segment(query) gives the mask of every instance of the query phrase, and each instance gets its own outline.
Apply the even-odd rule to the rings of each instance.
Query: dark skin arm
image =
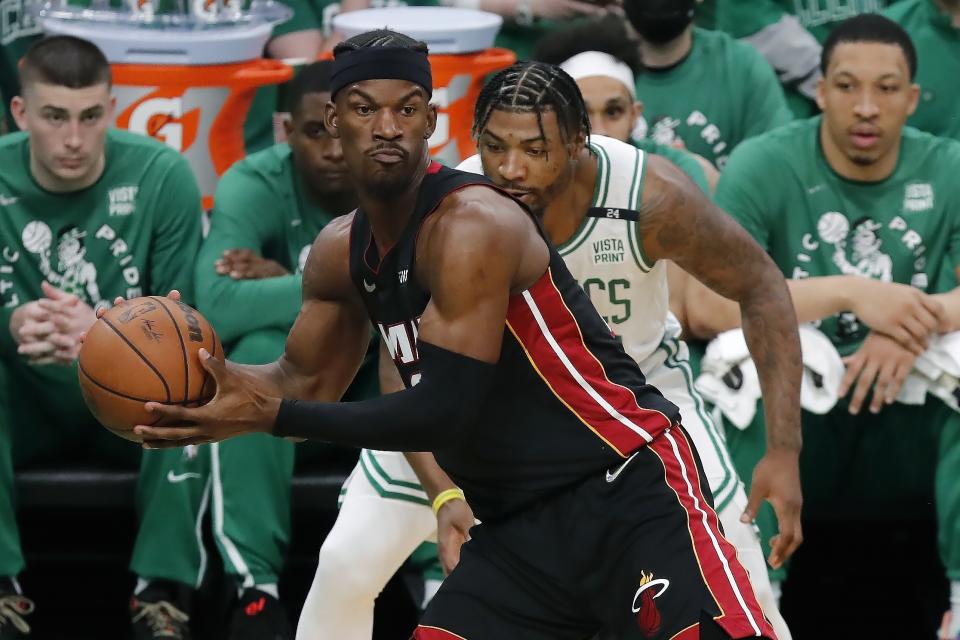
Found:
[[[438,554],[445,573],[449,574],[459,562],[460,548],[469,538],[469,530],[476,522],[475,516],[465,500],[455,499],[444,503],[437,514],[437,522]],[[405,452],[404,456],[417,476],[431,503],[441,492],[456,488],[455,484],[437,463],[432,453],[426,452]],[[381,392],[385,394],[398,392],[404,390],[404,385],[384,343],[381,339],[379,358],[379,375]]]
[[[311,254],[304,280],[315,283],[305,295],[304,307],[288,339],[286,354],[276,363],[262,367],[225,366],[207,357],[202,361],[217,381],[217,393],[211,402],[197,409],[148,403],[148,408],[174,427],[135,427],[149,446],[180,447],[187,441],[217,441],[251,432],[272,432],[282,397],[338,399],[359,367],[368,335],[366,314],[347,276],[347,227],[334,237],[325,228]],[[418,327],[421,341],[492,365],[499,358],[509,296],[532,285],[548,267],[548,250],[526,213],[514,202],[485,187],[467,187],[447,198],[421,229],[417,249],[418,279],[432,294]],[[362,441],[364,425],[357,425],[356,440]],[[339,351],[355,351],[349,358]],[[500,259],[491,262],[489,255],[497,255]]]
[[[265,411],[276,414],[280,398],[336,401],[343,395],[361,365],[369,340],[368,322],[365,309],[349,278],[347,267],[349,229],[352,216],[345,216],[327,225],[315,241],[303,275],[303,306],[288,336],[284,354],[275,362],[265,365],[241,365],[231,362],[221,363],[201,351],[201,364],[216,377],[218,385],[216,397],[206,408],[217,403],[216,412],[222,433],[243,433],[252,426],[247,416]],[[193,432],[183,433],[174,446],[215,441],[212,435]],[[167,447],[171,442],[159,440],[152,442],[154,434],[145,433],[145,446]],[[161,414],[170,407],[148,402],[147,409]],[[165,415],[167,422],[180,422],[173,416]]]
[[[778,568],[802,541],[800,520],[801,498],[798,461],[801,443],[799,392],[802,368],[796,317],[787,286],[778,268],[756,242],[731,218],[714,206],[682,172],[670,163],[655,156],[648,156],[640,222],[640,230],[645,254],[652,259],[668,259],[719,294],[739,303],[744,334],[759,373],[767,419],[767,452],[754,471],[749,502],[742,519],[747,522],[755,518],[762,500],[769,500],[777,513],[780,533],[772,542],[771,565]]]

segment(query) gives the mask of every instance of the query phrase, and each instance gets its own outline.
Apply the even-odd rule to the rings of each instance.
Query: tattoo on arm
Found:
[[[649,158],[641,211],[640,230],[645,254],[652,259],[669,259],[719,294],[740,303],[743,328],[749,349],[758,369],[766,408],[769,447],[799,451],[801,442],[799,392],[802,367],[796,317],[788,288],[779,269],[742,227],[714,205],[673,165],[661,159]]]

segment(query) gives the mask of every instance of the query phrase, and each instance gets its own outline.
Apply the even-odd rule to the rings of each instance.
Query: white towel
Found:
[[[960,411],[960,355],[960,332],[953,332],[940,336],[936,336],[931,339],[927,350],[917,358],[911,371],[897,397],[898,402],[915,405],[925,404],[927,393],[939,398],[956,411]]]
[[[828,413],[837,404],[839,387],[845,373],[845,369],[841,356],[830,340],[822,332],[810,325],[801,325],[799,329],[803,366],[801,389],[801,406],[809,412],[821,415]]]
[[[722,333],[709,343],[701,367],[701,373],[695,383],[696,388],[706,400],[714,404],[733,425],[740,429],[746,429],[755,417],[761,394],[759,378],[755,365],[750,356],[742,330],[737,329]],[[812,326],[804,325],[799,328],[803,363],[803,375],[801,387],[801,406],[810,412],[824,414],[830,411],[837,402],[839,385],[845,371],[841,357],[829,339]]]
[[[720,334],[709,343],[701,367],[701,373],[695,383],[695,387],[707,401],[715,404],[727,419],[739,429],[746,429],[752,421],[757,412],[757,402],[761,396],[759,380],[755,365],[751,359],[742,331],[732,330]]]

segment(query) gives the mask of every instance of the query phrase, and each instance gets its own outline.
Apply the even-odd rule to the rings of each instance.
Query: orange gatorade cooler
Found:
[[[246,13],[231,4],[216,0],[198,0],[190,3],[190,13],[157,14],[151,0],[133,0],[126,9],[83,10],[65,5],[40,12],[44,32],[68,34],[96,42],[111,63],[117,105],[115,126],[152,136],[182,153],[192,167],[203,197],[204,209],[212,208],[213,196],[220,176],[235,162],[244,157],[243,124],[258,86],[281,83],[291,78],[292,70],[282,62],[262,59],[262,50],[271,33],[273,24],[289,17],[291,10],[275,2],[254,2]]]
[[[502,23],[502,17],[488,12],[448,7],[397,7],[357,11],[338,14],[333,21],[334,29],[348,37],[372,30],[386,27],[427,43],[429,47],[434,86],[432,102],[439,106],[438,127],[429,141],[432,156],[448,166],[454,166],[476,152],[471,133],[474,107],[486,76],[515,63],[516,57],[512,51],[491,47]]]

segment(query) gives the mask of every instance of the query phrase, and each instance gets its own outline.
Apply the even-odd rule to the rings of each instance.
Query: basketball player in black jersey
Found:
[[[456,568],[431,603],[413,637],[422,640],[583,640],[603,630],[622,638],[775,638],[731,546],[722,536],[700,466],[674,406],[646,383],[635,362],[623,351],[527,210],[482,177],[443,168],[429,159],[427,143],[436,123],[436,107],[429,105],[432,84],[425,46],[395,32],[377,31],[354,37],[337,46],[326,125],[339,140],[362,204],[356,212],[328,225],[315,241],[304,274],[303,306],[280,361],[264,366],[224,365],[203,354],[204,364],[218,384],[212,402],[196,409],[147,404],[168,426],[136,427],[148,448],[210,442],[257,431],[281,436],[315,438],[376,449],[435,452],[439,464],[464,491],[482,525],[474,527]],[[379,328],[409,389],[359,403],[336,403],[357,370],[368,341],[368,318]],[[728,220],[704,218],[704,234],[731,233]],[[786,286],[778,313],[793,316]],[[799,375],[783,391],[799,396]]]

